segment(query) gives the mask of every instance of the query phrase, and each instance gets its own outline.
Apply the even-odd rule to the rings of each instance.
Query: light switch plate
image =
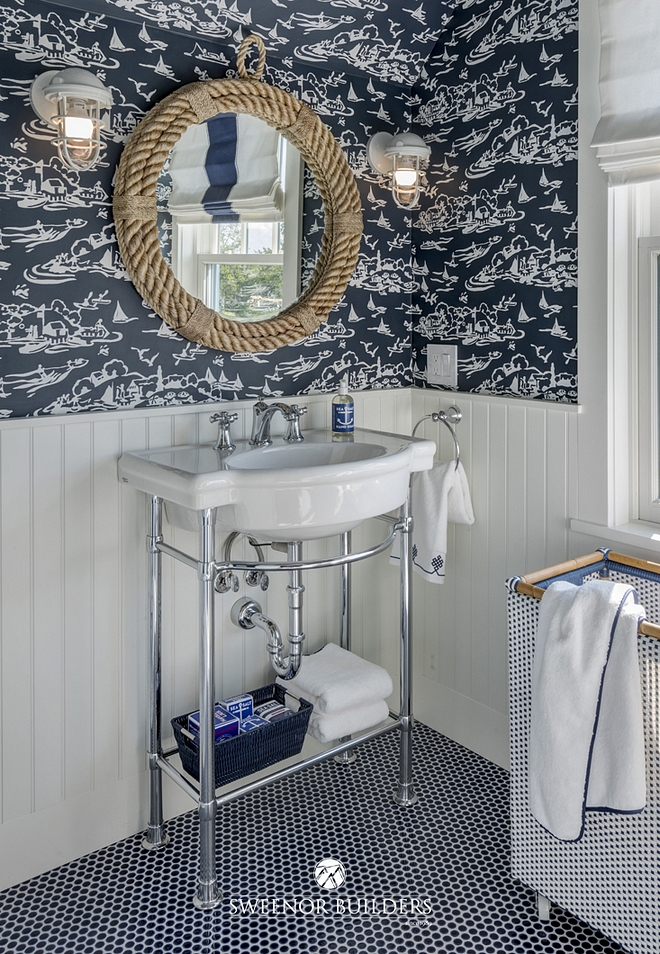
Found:
[[[427,365],[426,378],[428,383],[454,388],[458,387],[457,372],[457,345],[434,345],[428,344],[427,349]]]

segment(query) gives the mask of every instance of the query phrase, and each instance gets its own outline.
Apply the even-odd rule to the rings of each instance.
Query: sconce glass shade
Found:
[[[113,104],[112,95],[98,78],[88,71],[74,67],[58,71],[54,70],[38,75],[31,88],[31,103],[37,115],[55,129],[55,140],[61,160],[75,171],[85,171],[94,167],[99,158],[101,147],[101,129],[107,125],[107,114],[101,115],[102,108],[107,111]]]
[[[424,170],[428,162],[431,150],[421,137],[411,133],[403,133],[392,136],[387,133],[377,133],[369,139],[367,146],[367,158],[373,170],[389,177],[393,199],[399,208],[411,209],[417,206],[425,178]]]

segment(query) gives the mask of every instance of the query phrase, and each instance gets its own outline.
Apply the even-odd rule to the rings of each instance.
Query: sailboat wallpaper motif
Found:
[[[577,401],[577,3],[537,0],[484,7],[465,0],[458,3],[449,38],[437,47],[416,87],[422,99],[416,114],[416,129],[434,148],[429,179],[436,187],[429,190],[412,228],[418,259],[428,264],[427,290],[420,288],[416,297],[422,307],[413,334],[413,373],[416,384],[425,384],[426,347],[435,342],[458,344],[458,388],[485,393],[506,393],[565,402]],[[446,52],[451,49],[462,53],[451,62]]]
[[[477,0],[325,0],[273,3],[268,0],[219,0],[211,10],[205,0],[166,5],[157,0],[72,0],[66,6],[34,0],[0,0],[0,391],[0,417],[69,413],[333,391],[346,372],[352,389],[423,384],[426,344],[446,340],[459,344],[459,386],[465,389],[572,401],[576,400],[576,160],[577,0],[506,0],[497,6]],[[359,183],[366,225],[361,255],[346,294],[325,325],[303,342],[265,355],[232,355],[189,345],[145,305],[132,287],[118,254],[111,217],[112,180],[122,145],[148,109],[180,84],[224,75],[232,69],[241,36],[252,28],[264,38],[268,52],[267,79],[299,96],[317,110],[339,140]],[[115,99],[103,162],[81,176],[60,164],[47,130],[25,104],[35,74],[72,65],[92,69],[112,90]],[[415,128],[432,147],[427,193],[414,216],[399,210],[366,161],[365,144],[374,131]],[[322,233],[322,213],[314,182],[305,178],[304,274],[311,271]]]

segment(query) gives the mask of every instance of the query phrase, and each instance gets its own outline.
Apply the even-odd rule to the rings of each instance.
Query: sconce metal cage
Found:
[[[367,157],[372,170],[388,177],[392,195],[396,205],[400,208],[408,209],[415,208],[418,204],[422,189],[426,181],[425,172],[431,150],[422,138],[412,133],[401,133],[394,135],[382,132],[371,137],[367,144]]]
[[[30,91],[31,104],[39,117],[55,129],[56,133],[54,139],[61,161],[76,171],[86,171],[94,167],[99,159],[102,145],[101,130],[108,123],[101,110],[110,108],[113,103],[112,95],[98,78],[86,70],[74,67],[60,71],[52,70],[39,75],[35,80]]]

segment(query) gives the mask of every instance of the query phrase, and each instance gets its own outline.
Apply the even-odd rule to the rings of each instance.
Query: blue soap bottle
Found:
[[[354,400],[348,392],[348,375],[345,375],[340,384],[339,392],[332,399],[332,441],[352,441],[354,436]]]

